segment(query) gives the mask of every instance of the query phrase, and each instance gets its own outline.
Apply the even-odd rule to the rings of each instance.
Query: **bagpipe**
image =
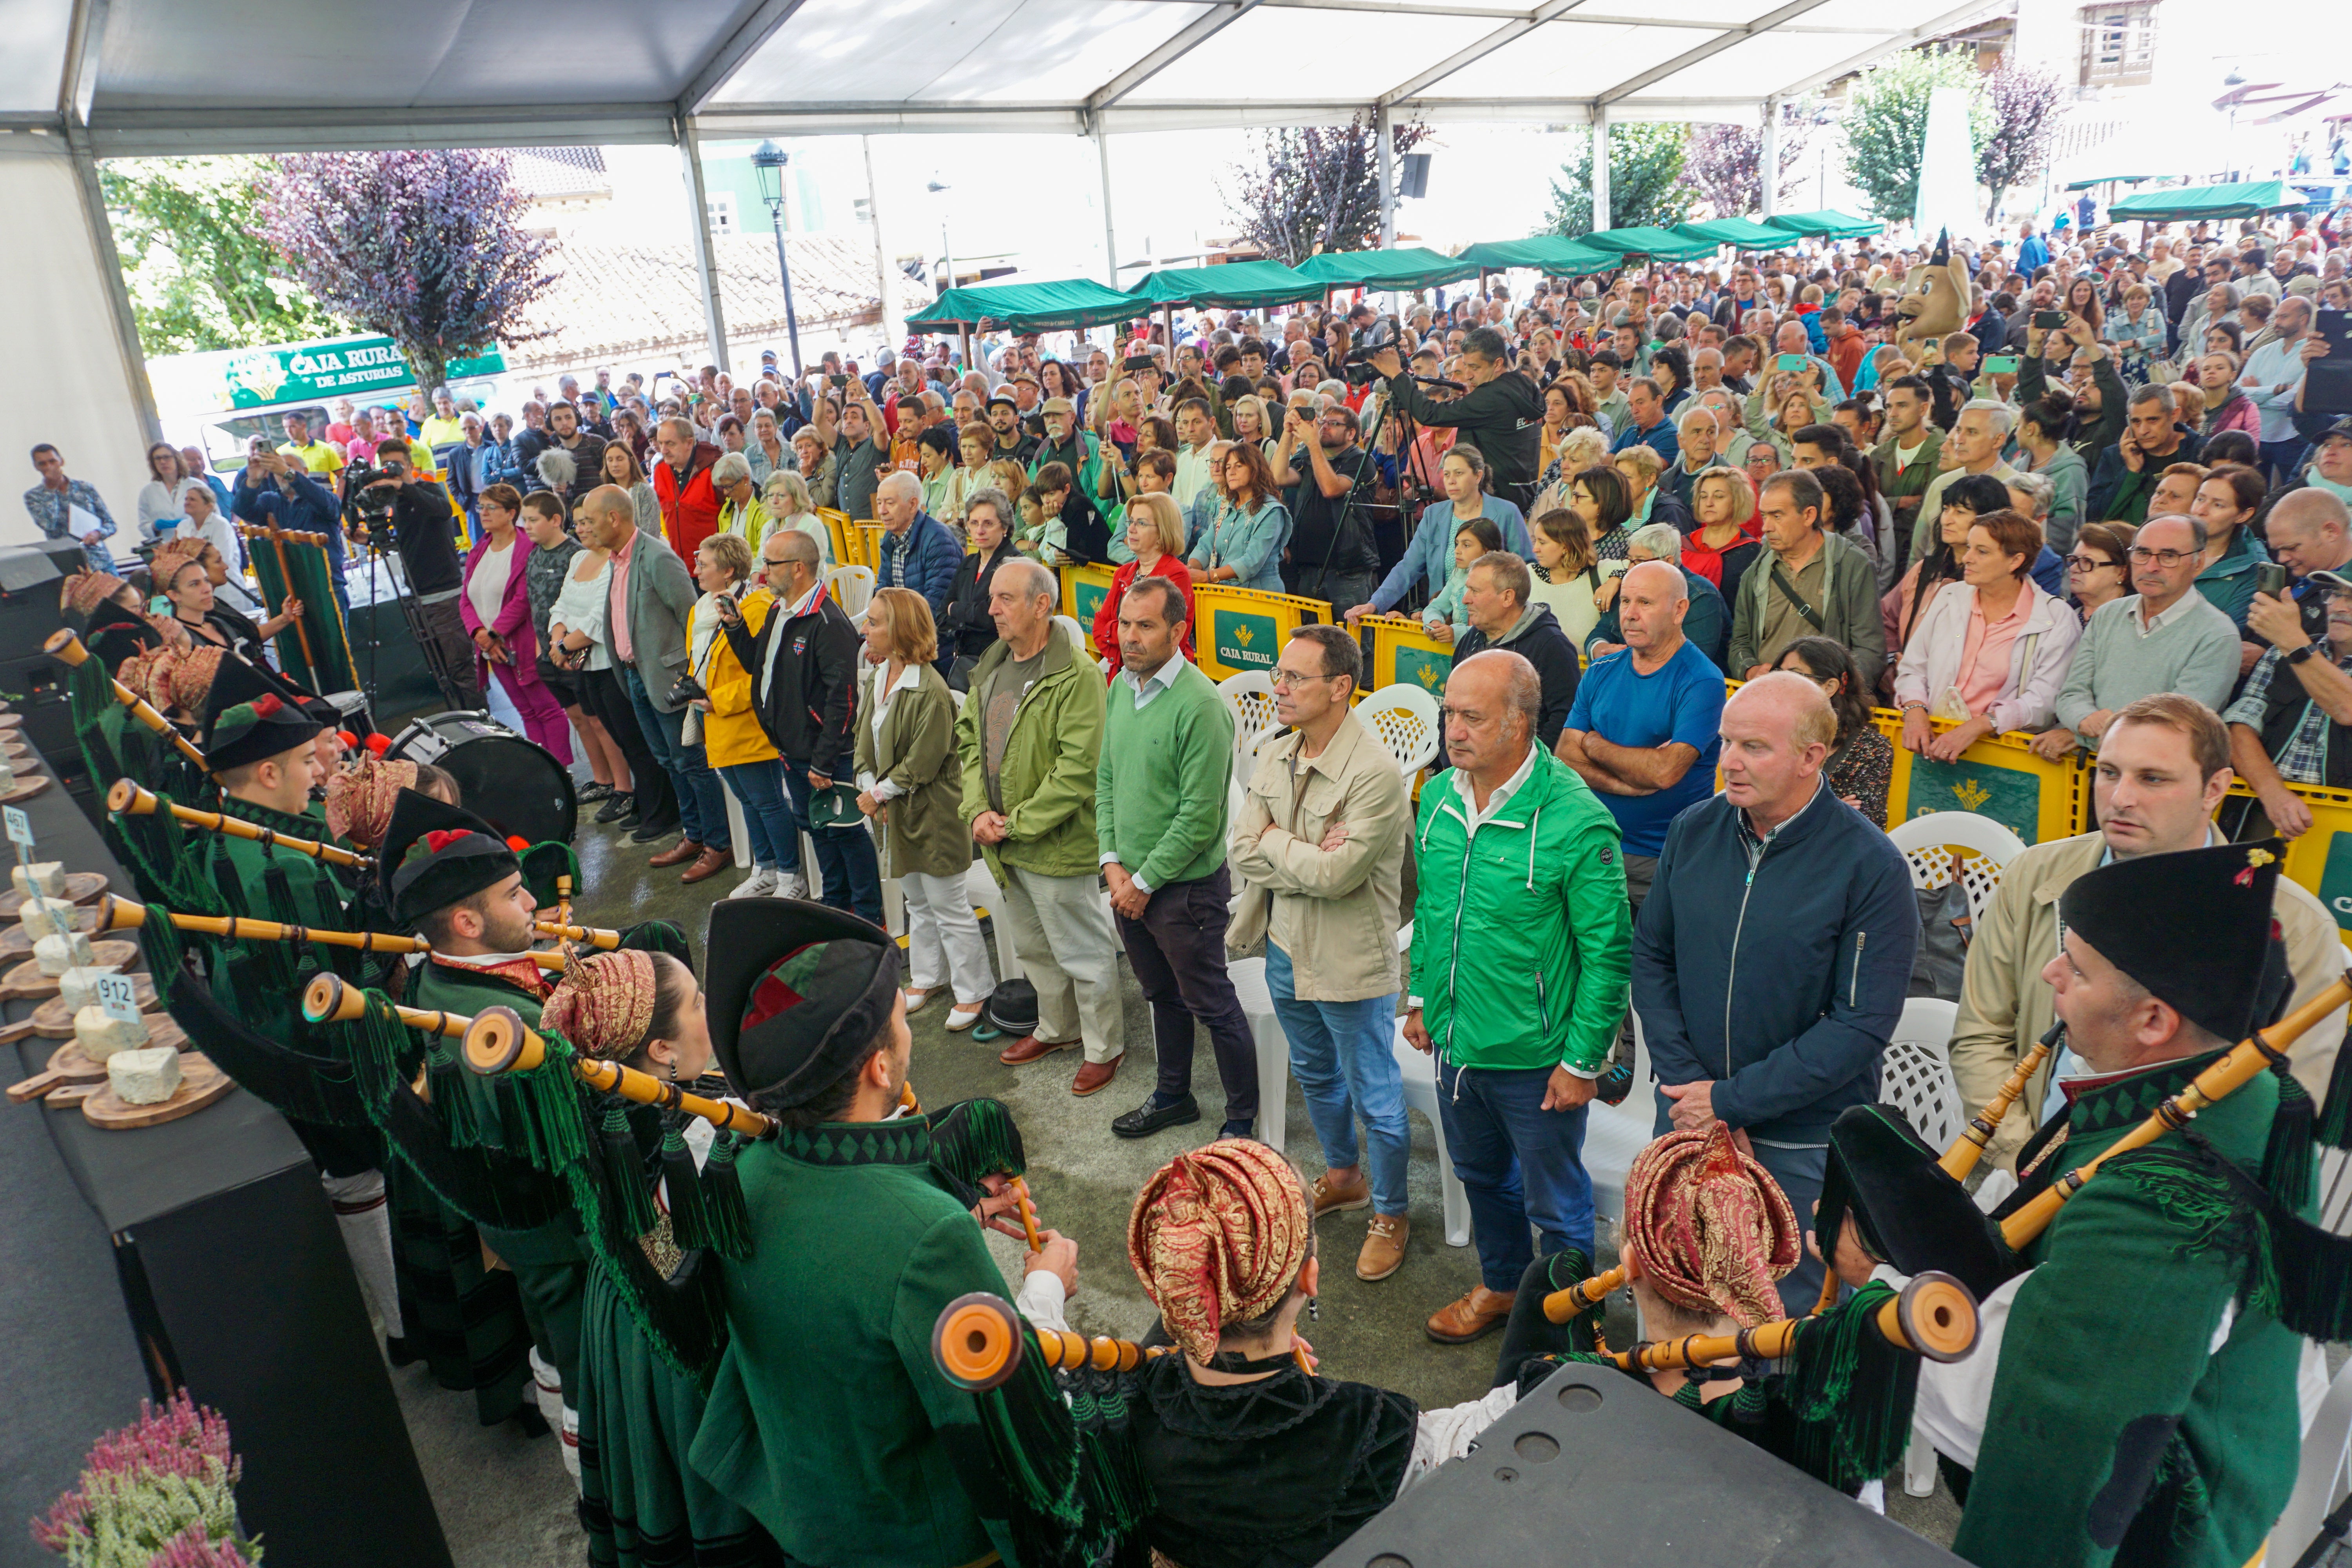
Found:
[[[104,673],[102,667],[99,669],[114,699],[137,721],[169,742],[201,773],[206,772],[203,755],[168,720],[121,681]],[[74,631],[63,628],[47,638],[42,650],[79,673],[91,664],[93,658]]]
[[[424,938],[365,931],[346,931],[235,916],[205,916],[169,910],[109,894],[100,901],[94,930],[104,931],[141,928],[158,916],[181,931],[232,942],[260,942],[331,946],[364,952],[402,955],[429,953],[431,944]],[[569,962],[561,952],[534,952],[525,956],[541,969],[560,972]]]

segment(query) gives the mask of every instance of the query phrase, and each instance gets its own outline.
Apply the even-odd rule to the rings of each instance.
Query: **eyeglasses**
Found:
[[[2201,552],[2194,551],[2186,552],[2168,550],[2157,550],[2134,545],[2128,552],[2131,562],[2136,565],[2156,564],[2165,568],[2170,568],[2185,561],[2201,556]]]
[[[2084,572],[2109,567],[2121,566],[2121,563],[2079,554],[2071,554],[2064,558],[2064,563],[2069,569]]]
[[[1303,673],[1277,667],[1270,673],[1269,683],[1277,689],[1288,689],[1303,683],[1316,679],[1332,679],[1338,677],[1318,672]]]

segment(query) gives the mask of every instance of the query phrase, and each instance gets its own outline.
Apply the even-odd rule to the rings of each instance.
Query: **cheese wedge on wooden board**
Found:
[[[26,900],[20,908],[19,918],[28,936],[36,940],[45,936],[69,932],[73,928],[79,910],[67,900],[34,897]]]
[[[116,1096],[130,1105],[158,1104],[172,1099],[183,1081],[179,1052],[168,1047],[120,1050],[106,1059],[110,1083]]]
[[[11,881],[16,890],[28,898],[64,899],[67,895],[67,876],[61,860],[16,866],[11,869]]]
[[[118,972],[114,969],[99,966],[68,969],[59,979],[61,995],[66,1012],[76,1015],[85,1007],[98,1005],[97,981]]]
[[[111,1017],[103,1007],[93,1005],[79,1009],[74,1019],[76,1043],[92,1062],[104,1062],[118,1052],[141,1048],[149,1045],[149,1035],[142,1019],[121,1020]]]
[[[92,967],[96,963],[89,937],[81,933],[43,935],[34,942],[34,955],[40,973],[58,978],[75,967]]]

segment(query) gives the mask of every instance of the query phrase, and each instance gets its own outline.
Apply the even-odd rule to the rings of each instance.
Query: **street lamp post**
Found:
[[[803,373],[783,230],[783,175],[789,156],[773,140],[764,141],[751,155],[761,195],[771,213],[787,320],[788,338],[796,387]]]

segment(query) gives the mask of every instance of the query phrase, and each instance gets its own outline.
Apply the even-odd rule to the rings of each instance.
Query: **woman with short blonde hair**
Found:
[[[835,566],[831,531],[824,520],[815,514],[808,485],[803,476],[783,470],[770,477],[764,492],[771,530],[788,527],[808,534],[816,544],[820,577]]]

